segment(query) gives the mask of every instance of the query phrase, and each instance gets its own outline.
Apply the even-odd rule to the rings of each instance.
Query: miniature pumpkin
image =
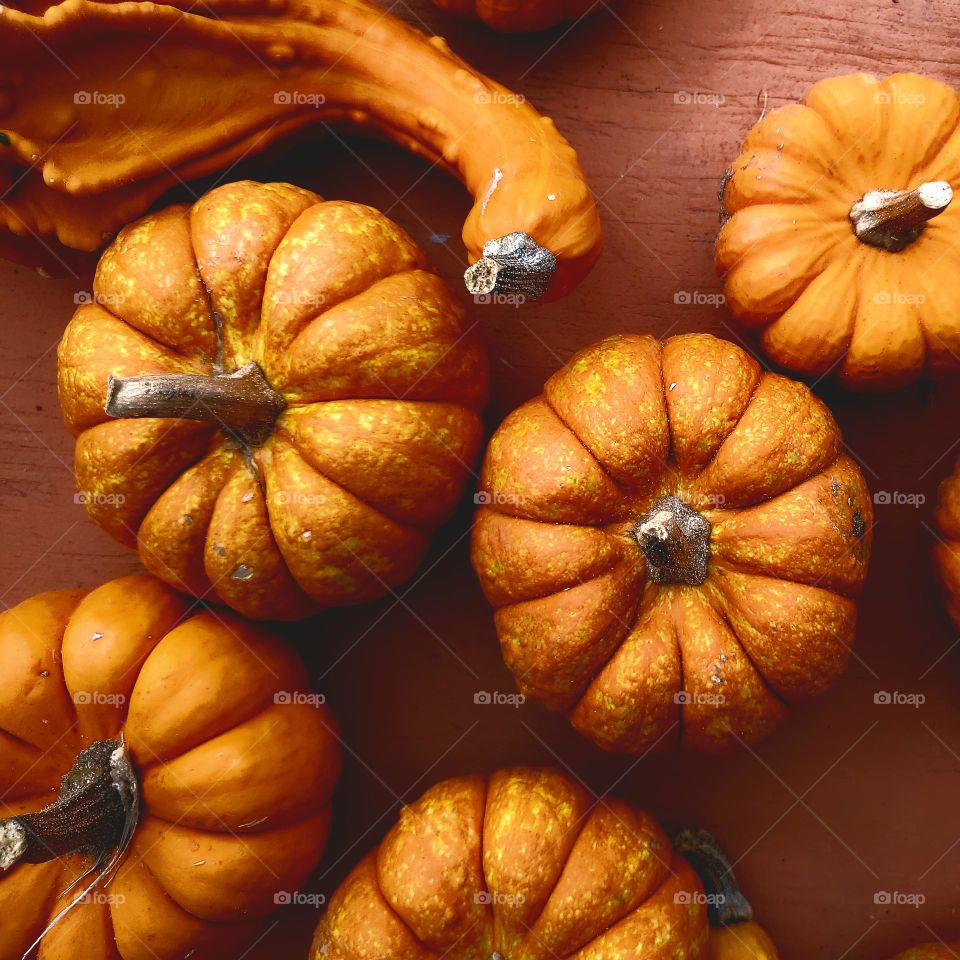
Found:
[[[463,310],[407,235],[381,214],[360,204],[328,201],[292,185],[240,182],[215,189],[193,206],[171,206],[122,230],[98,264],[91,301],[78,307],[59,348],[59,395],[66,423],[76,437],[76,480],[90,518],[123,543],[137,545],[144,567],[181,590],[222,601],[250,618],[298,619],[324,607],[378,597],[410,576],[427,548],[431,530],[451,514],[480,449],[488,368],[480,343],[465,325]]]
[[[761,332],[763,347],[777,363],[811,378],[834,373],[845,386],[857,389],[890,389],[910,382],[926,370],[955,369],[960,363],[960,298],[949,278],[960,265],[960,211],[951,203],[952,186],[960,182],[960,104],[952,88],[915,74],[898,74],[881,81],[865,73],[826,79],[813,86],[802,101],[766,113],[749,133],[726,178],[722,196],[726,219],[717,242],[716,257],[730,309],[747,327]]]
[[[942,586],[949,614],[954,624],[960,629],[960,461],[957,462],[951,475],[942,481],[939,487],[937,504],[934,522],[938,540],[933,549],[934,567]]]
[[[0,656],[5,661],[0,699],[0,849],[0,957],[10,960],[29,954],[43,960],[179,960],[187,956],[234,960],[258,933],[280,894],[296,892],[318,863],[329,830],[331,794],[340,768],[339,740],[331,713],[309,689],[306,668],[289,646],[234,618],[196,613],[183,597],[144,573],[108,583],[91,592],[66,590],[38,595],[0,614]]]
[[[607,797],[596,803],[580,784],[557,770],[514,768],[483,776],[458,777],[438,783],[403,811],[378,848],[366,855],[333,895],[315,933],[309,960],[418,960],[443,956],[453,960],[532,960],[575,956],[584,960],[614,956],[711,958],[707,902],[735,899],[739,912],[750,914],[729,873],[709,898],[699,877],[654,819],[620,799]],[[737,960],[776,960],[776,951],[765,956],[740,953]]]
[[[249,0],[240,7],[228,0],[211,0],[194,13],[173,4],[146,2],[105,3],[67,0],[37,17],[10,6],[0,18],[1,131],[9,146],[0,146],[0,224],[17,235],[54,233],[66,245],[92,251],[177,183],[232,167],[236,162],[306,127],[329,129],[331,122],[377,132],[458,175],[476,200],[462,231],[471,267],[466,276],[471,293],[562,296],[582,279],[599,256],[603,238],[595,203],[571,145],[526,100],[473,70],[436,37],[429,38],[379,6],[362,0]]]
[[[566,20],[578,20],[604,7],[604,0],[506,0],[432,0],[438,8],[448,13],[465,18],[478,19],[492,29],[506,33],[540,31]]]
[[[839,431],[828,409],[802,384],[764,370],[739,346],[707,335],[680,335],[661,344],[650,336],[622,334],[582,350],[546,382],[543,394],[510,413],[492,438],[484,460],[472,546],[473,564],[491,604],[504,657],[522,692],[568,714],[575,727],[605,749],[641,753],[679,741],[697,749],[717,750],[760,739],[782,722],[789,705],[819,695],[843,671],[854,635],[855,597],[864,580],[871,543],[872,505],[860,470],[844,452]]]

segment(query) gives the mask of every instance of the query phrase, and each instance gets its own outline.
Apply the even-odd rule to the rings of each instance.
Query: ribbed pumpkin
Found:
[[[0,614],[0,818],[0,957],[19,959],[63,909],[82,899],[45,933],[36,956],[41,960],[176,960],[191,956],[235,960],[257,935],[281,894],[293,894],[312,872],[324,848],[330,821],[330,798],[340,767],[339,740],[332,714],[310,690],[305,666],[289,646],[234,618],[196,612],[180,594],[142,573],[114,581],[90,592],[66,590],[38,595]],[[114,856],[120,861],[99,883],[89,884]]]
[[[480,449],[487,380],[486,358],[459,304],[408,236],[379,212],[355,203],[326,201],[293,185],[240,182],[217,188],[192,206],[172,206],[125,228],[99,261],[91,302],[78,307],[59,348],[59,394],[65,421],[76,437],[76,480],[90,518],[123,543],[136,544],[146,569],[195,596],[216,598],[252,618],[297,619],[330,605],[354,603],[381,595],[411,576],[427,547],[431,531],[451,514]]]
[[[732,918],[728,936],[714,954],[706,903],[719,901],[748,915],[751,910],[736,888],[729,870],[715,871],[725,885],[708,899],[698,875],[653,818],[615,797],[595,802],[581,785],[558,770],[515,768],[484,776],[460,777],[438,783],[404,810],[381,844],[361,861],[333,895],[315,933],[309,960],[423,960],[444,957],[448,960],[550,960],[557,957],[597,960],[621,956],[683,960],[776,960],[776,950],[756,924]],[[759,952],[757,930],[770,946]],[[742,952],[730,952],[738,942]]]
[[[605,0],[432,0],[438,8],[457,16],[478,19],[494,30],[510,33],[540,31],[566,20],[577,20],[603,8]]]
[[[728,174],[722,196],[726,221],[717,240],[716,258],[730,308],[748,327],[761,332],[763,346],[775,361],[800,374],[818,377],[832,373],[846,386],[857,389],[890,389],[912,381],[922,373],[960,368],[960,290],[952,279],[960,265],[960,210],[951,202],[952,188],[960,184],[960,101],[951,87],[914,74],[897,74],[881,81],[864,73],[825,79],[808,90],[803,102],[767,111],[748,135]]]
[[[934,568],[942,585],[949,615],[956,626],[960,630],[960,460],[952,472],[939,486],[934,524],[938,539],[933,549]]]
[[[0,22],[0,108],[0,251],[9,249],[7,232],[53,260],[43,239],[54,233],[67,246],[96,250],[121,226],[140,215],[173,186],[218,171],[230,171],[237,163],[300,131],[328,132],[332,125],[383,135],[462,180],[474,199],[461,233],[471,267],[465,276],[470,293],[557,298],[581,282],[602,252],[602,232],[596,204],[574,150],[553,124],[528,101],[470,67],[438,37],[428,37],[377,3],[360,0],[205,0],[202,9],[141,0],[118,3],[71,0],[54,4],[39,0],[26,11],[16,4],[4,7]]]
[[[870,549],[873,507],[861,473],[844,449],[838,428],[827,407],[800,383],[765,371],[739,346],[707,335],[683,335],[661,343],[649,336],[622,334],[585,348],[547,381],[543,394],[510,413],[491,440],[483,464],[472,548],[474,568],[493,607],[503,655],[522,692],[568,714],[575,727],[605,749],[640,753],[679,741],[702,750],[717,750],[760,739],[781,723],[790,705],[819,695],[845,668],[854,634],[857,594],[864,580]]]

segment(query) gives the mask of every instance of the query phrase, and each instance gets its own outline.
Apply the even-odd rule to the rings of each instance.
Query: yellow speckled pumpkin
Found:
[[[605,749],[640,753],[679,741],[698,749],[715,750],[757,740],[779,725],[790,705],[819,695],[844,669],[854,634],[857,595],[865,577],[871,542],[872,504],[860,470],[844,452],[838,427],[826,406],[801,383],[764,371],[742,348],[708,335],[683,335],[661,343],[649,336],[623,334],[583,349],[545,383],[544,393],[508,415],[491,440],[483,464],[472,548],[473,564],[492,606],[504,658],[524,693],[568,714],[575,727]]]
[[[217,188],[192,206],[171,206],[124,229],[99,261],[91,302],[78,307],[59,348],[59,395],[66,423],[76,437],[76,480],[90,518],[123,543],[136,544],[145,567],[163,580],[197,596],[218,599],[251,618],[298,619],[326,606],[362,601],[383,594],[410,576],[427,547],[431,531],[451,513],[480,448],[488,369],[483,350],[466,325],[463,310],[408,236],[375,209],[348,202],[327,202],[295,185],[242,183]]]
[[[679,960],[777,960],[776,949],[751,953],[753,932],[749,905],[737,890],[729,866],[710,841],[697,843],[697,857],[706,864],[705,878],[722,878],[722,887],[707,890],[693,867],[652,817],[613,797],[596,803],[579,783],[556,770],[515,768],[484,776],[461,777],[441,782],[404,810],[381,844],[360,862],[331,898],[315,934],[309,960],[550,960],[560,957],[601,960],[622,956]],[[728,930],[742,952],[731,952],[710,928],[707,904],[731,904]]]
[[[960,184],[960,99],[947,85],[913,74],[896,74],[882,81],[866,73],[829,78],[812,86],[802,102],[767,112],[749,133],[726,178],[722,198],[727,219],[717,240],[716,259],[731,311],[750,328],[762,332],[762,344],[774,361],[809,377],[834,374],[843,385],[856,389],[890,389],[910,382],[926,370],[960,369],[960,289],[954,279],[960,264],[960,208],[951,203],[953,188]]]

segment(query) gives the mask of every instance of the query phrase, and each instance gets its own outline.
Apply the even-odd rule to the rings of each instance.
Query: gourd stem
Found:
[[[751,905],[739,889],[730,862],[712,835],[702,828],[690,827],[681,830],[674,836],[674,846],[688,861],[701,880],[707,896],[707,910],[710,923],[713,927],[728,926],[752,920],[753,914]]]
[[[633,536],[646,558],[649,578],[655,583],[682,583],[697,586],[706,581],[710,547],[711,524],[707,519],[672,494],[659,499],[645,516],[641,518],[633,529]]]
[[[259,365],[252,362],[229,374],[170,374],[123,378],[109,377],[105,413],[116,418],[180,418],[215,423],[228,433],[253,444],[262,443],[271,433],[276,419],[286,406],[286,401],[270,384]]]
[[[546,292],[557,266],[557,260],[552,252],[536,243],[527,233],[515,232],[503,237],[487,241],[483,248],[483,256],[465,271],[464,280],[468,291],[481,303],[485,297],[494,300],[495,295],[514,296],[516,306],[528,299],[537,299]]]
[[[953,192],[950,184],[944,181],[928,181],[911,190],[874,190],[867,193],[851,207],[849,215],[857,238],[866,244],[892,252],[898,252],[917,239],[928,221],[944,212],[952,200]]]
[[[131,832],[131,817],[135,818],[138,810],[138,786],[134,769],[123,744],[113,739],[95,742],[80,752],[73,767],[62,779],[58,799],[39,811],[0,820],[0,869],[8,869],[18,863],[44,863],[72,853],[81,853],[99,858],[120,845]]]

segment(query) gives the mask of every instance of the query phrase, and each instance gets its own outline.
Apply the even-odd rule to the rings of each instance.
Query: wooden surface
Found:
[[[558,717],[531,703],[518,708],[474,705],[476,690],[512,692],[512,679],[502,664],[490,616],[468,564],[469,502],[441,533],[418,579],[389,600],[319,618],[292,631],[342,722],[347,759],[332,842],[313,889],[329,894],[359,856],[382,835],[402,804],[444,776],[513,763],[549,763],[567,767],[599,794],[614,787],[671,824],[700,823],[716,833],[733,857],[744,889],[787,960],[882,960],[918,941],[960,936],[960,657],[928,569],[935,487],[960,451],[957,385],[920,384],[888,397],[852,396],[820,384],[872,489],[923,496],[920,507],[878,505],[872,570],[862,602],[855,661],[839,685],[760,748],[721,760],[675,754],[637,761],[598,752]],[[494,372],[490,426],[527,397],[576,349],[618,329],[666,334],[698,330],[739,338],[723,307],[676,303],[680,292],[719,293],[712,263],[719,178],[759,111],[758,94],[765,90],[771,107],[797,98],[822,76],[860,69],[881,73],[913,68],[960,86],[958,3],[821,1],[798,12],[772,0],[627,3],[579,25],[527,38],[501,38],[481,28],[454,24],[420,0],[395,12],[445,34],[460,55],[534,101],[576,145],[599,201],[606,231],[606,255],[582,288],[561,304],[484,308],[481,318]],[[4,347],[0,359],[0,593],[6,606],[44,589],[97,583],[137,567],[135,556],[89,525],[72,495],[71,442],[59,419],[54,386],[55,344],[79,293],[90,288],[90,270],[70,280],[47,281],[24,269],[0,263]],[[404,225],[455,283],[462,269],[459,230],[469,202],[459,185],[391,146],[329,138],[243,165],[231,175],[293,180],[324,194],[376,204]],[[249,957],[303,957],[317,911],[306,907],[287,910]],[[924,694],[920,707],[875,705],[878,691]],[[883,891],[923,897],[920,906],[875,904],[875,894]]]

